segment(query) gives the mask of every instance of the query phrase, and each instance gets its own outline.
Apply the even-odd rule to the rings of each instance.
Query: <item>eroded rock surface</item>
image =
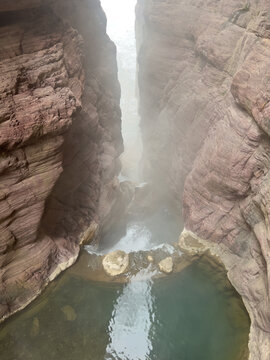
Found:
[[[117,75],[115,47],[106,34],[106,19],[98,0],[24,0],[20,1],[11,0],[0,3],[0,214],[0,320],[8,316],[24,306],[38,294],[47,282],[76,260],[81,242],[89,242],[111,218],[115,208],[119,209],[118,200],[122,197],[117,177],[119,166],[118,157],[122,150],[121,126],[119,102],[120,90]]]
[[[270,359],[270,307],[269,296],[270,232],[269,228],[270,208],[270,121],[269,112],[270,90],[270,1],[224,0],[220,1],[180,0],[146,0],[137,2],[137,37],[139,52],[139,84],[141,97],[140,106],[146,160],[145,171],[150,179],[169,189],[179,204],[183,201],[185,227],[199,237],[220,246],[222,259],[228,270],[228,276],[244,300],[252,321],[249,347],[251,359]]]

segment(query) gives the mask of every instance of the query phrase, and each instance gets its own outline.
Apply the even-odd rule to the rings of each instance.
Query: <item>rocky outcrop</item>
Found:
[[[2,0],[0,6],[0,185],[0,319],[3,319],[23,307],[35,297],[49,281],[77,259],[80,242],[88,242],[96,236],[100,228],[105,227],[118,204],[117,199],[121,199],[121,192],[117,178],[119,167],[118,157],[122,150],[121,126],[119,102],[120,90],[117,78],[116,55],[115,47],[106,34],[106,19],[98,0],[35,0],[9,1]]]
[[[116,250],[108,254],[103,258],[102,263],[104,269],[107,274],[111,276],[116,276],[124,273],[127,271],[129,263],[129,255],[125,253],[126,252],[120,250]]]
[[[171,273],[173,270],[173,261],[172,257],[168,257],[160,261],[158,265],[160,270],[161,271],[167,274]]]
[[[179,204],[183,203],[184,226],[196,237],[206,240],[209,245],[215,246],[227,268],[229,278],[244,300],[251,319],[250,344],[250,359],[270,359],[270,307],[269,296],[270,232],[269,228],[270,208],[270,126],[269,109],[270,93],[269,89],[270,77],[270,6],[267,0],[208,1],[192,0],[144,0],[137,3],[137,34],[139,57],[140,108],[144,142],[145,172],[161,186],[169,188]]]
[[[167,277],[170,273],[179,273],[194,263],[200,261],[201,264],[209,264],[209,256],[204,251],[200,253],[191,253],[179,243],[171,245],[167,245],[149,250],[134,251],[127,253],[121,250],[117,250],[104,254],[92,252],[90,253],[85,249],[81,251],[78,261],[69,269],[66,272],[65,276],[73,276],[96,282],[109,283],[128,283],[142,272],[150,273],[152,279]],[[223,269],[223,278],[226,279],[225,266],[215,258],[211,261],[217,265],[213,267],[218,271]],[[228,286],[233,289],[232,285]],[[227,283],[229,284],[228,278]]]

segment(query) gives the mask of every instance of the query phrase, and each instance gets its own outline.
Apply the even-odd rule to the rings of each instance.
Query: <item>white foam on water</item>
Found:
[[[107,254],[110,252],[117,250],[121,250],[127,253],[127,254],[142,251],[152,251],[160,249],[169,255],[172,255],[176,251],[174,247],[170,244],[164,243],[157,245],[155,245],[150,241],[148,236],[144,237],[139,234],[135,231],[128,231],[127,235],[120,239],[120,241],[110,248],[105,250],[100,250],[95,246],[90,245],[86,245],[85,248],[89,254],[93,255],[93,254],[102,256]],[[150,236],[152,234],[149,232]]]

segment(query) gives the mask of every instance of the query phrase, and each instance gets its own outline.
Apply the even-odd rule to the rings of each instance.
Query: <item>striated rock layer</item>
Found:
[[[270,232],[270,57],[270,4],[268,0],[206,0],[139,0],[137,7],[137,37],[139,56],[140,109],[142,121],[146,173],[162,186],[170,189],[180,205],[183,200],[183,212],[186,229],[212,244],[217,244],[222,250],[220,254],[228,270],[229,278],[244,300],[251,319],[250,347],[250,359],[270,359],[270,304],[269,300]]]
[[[117,178],[119,167],[118,157],[122,150],[121,125],[121,114],[119,106],[120,90],[117,78],[116,55],[115,47],[106,34],[106,19],[98,0],[1,0],[0,6],[0,218],[0,319],[3,319],[23,307],[35,297],[47,283],[62,270],[73,263],[78,255],[80,243],[90,241],[102,226],[106,226],[115,207],[120,208],[116,200],[121,198],[121,191]]]

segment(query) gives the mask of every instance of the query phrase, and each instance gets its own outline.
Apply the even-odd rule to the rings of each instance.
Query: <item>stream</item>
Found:
[[[149,266],[131,276],[127,283],[92,281],[69,268],[47,287],[43,294],[25,309],[0,326],[0,360],[180,360],[246,360],[249,329],[249,318],[241,299],[229,283],[225,273],[216,273],[213,265],[196,261],[178,273],[174,273],[162,278],[154,278],[156,271]],[[136,49],[134,28],[136,0],[101,0],[102,5],[108,17],[108,33],[117,46],[119,75],[122,91],[121,103],[123,124],[122,129],[125,151],[121,158],[123,167],[120,179],[141,183],[139,163],[142,155],[142,148],[136,94]],[[176,243],[183,226],[170,201],[162,199],[154,209],[145,215],[139,214],[116,224],[111,232],[102,238],[98,250],[86,245],[84,256],[91,254],[105,254],[114,250],[123,250],[127,253],[145,251],[161,246]],[[121,10],[121,21],[119,21],[119,6]],[[81,267],[79,258],[77,268]]]

